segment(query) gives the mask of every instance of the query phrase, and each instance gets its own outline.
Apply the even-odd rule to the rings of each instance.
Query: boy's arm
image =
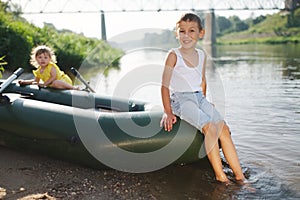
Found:
[[[162,83],[161,90],[162,100],[164,108],[164,112],[167,114],[172,114],[172,111],[170,101],[170,94],[169,87],[173,70],[175,63],[174,58],[176,61],[176,56],[174,53],[170,52],[167,57],[162,77]]]
[[[206,69],[205,71],[206,67],[206,57],[205,55],[202,69],[202,80],[201,85],[202,91],[204,96],[206,96],[206,90],[207,86],[206,77],[206,73],[205,75]]]
[[[171,131],[173,124],[176,123],[176,116],[173,114],[170,101],[170,94],[169,87],[172,74],[176,61],[176,55],[172,52],[170,52],[166,60],[164,69],[162,77],[162,82],[161,91],[162,101],[165,113],[161,122],[161,126],[165,126],[164,127],[166,131]]]

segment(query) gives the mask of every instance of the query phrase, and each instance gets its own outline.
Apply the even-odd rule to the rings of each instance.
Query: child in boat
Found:
[[[19,80],[19,84],[22,85],[36,84],[41,87],[50,87],[58,89],[77,89],[79,88],[72,86],[72,81],[68,75],[67,75],[62,71],[60,69],[55,63],[56,63],[56,57],[53,50],[47,46],[41,45],[32,49],[30,62],[33,66],[37,68],[36,70],[33,70],[33,75],[34,73],[35,78],[31,80]]]
[[[236,150],[232,140],[229,128],[224,121],[219,113],[212,104],[207,101],[206,96],[205,62],[206,58],[204,51],[196,48],[197,41],[204,36],[204,30],[201,24],[201,20],[196,14],[190,13],[185,13],[176,24],[176,35],[181,47],[171,49],[167,55],[163,72],[161,92],[164,109],[164,115],[160,124],[164,127],[166,131],[171,131],[172,127],[176,122],[176,116],[178,116],[200,130],[205,136],[205,147],[208,158],[213,168],[215,175],[217,181],[229,183],[229,180],[223,171],[219,148],[218,140],[219,138],[223,153],[233,172],[237,181],[243,183],[245,178],[241,168]]]

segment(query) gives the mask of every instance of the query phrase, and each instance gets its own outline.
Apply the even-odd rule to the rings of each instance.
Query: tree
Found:
[[[217,26],[217,33],[222,35],[223,32],[227,30],[230,30],[232,28],[232,24],[231,21],[226,18],[222,16],[220,16],[216,18],[217,22],[216,24]]]
[[[230,17],[229,18],[229,19],[233,25],[232,29],[233,27],[232,31],[241,32],[239,31],[247,30],[249,27],[250,26],[243,21],[241,20],[240,19],[238,16],[232,16]]]
[[[266,18],[266,16],[260,15],[260,16],[254,19],[253,18],[252,24],[253,22],[253,25],[257,24],[265,20]]]

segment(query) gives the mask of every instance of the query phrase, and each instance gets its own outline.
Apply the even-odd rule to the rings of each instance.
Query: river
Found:
[[[150,183],[157,186],[157,195],[163,199],[292,199],[300,197],[300,73],[300,44],[289,44],[287,45],[253,45],[219,46],[207,50],[212,59],[208,63],[208,70],[207,77],[211,100],[221,101],[220,107],[231,130],[233,139],[236,146],[243,170],[249,181],[252,189],[238,186],[225,186],[214,181],[214,176],[209,165],[202,162],[184,166],[171,166],[151,173]],[[141,48],[133,50],[129,50],[121,59],[120,69],[111,70],[107,76],[98,74],[90,80],[92,86],[96,88],[99,93],[137,99],[150,102],[154,105],[152,109],[162,109],[160,94],[160,81],[166,50],[159,48]],[[224,162],[224,168],[229,177],[233,178],[228,166]],[[216,90],[218,94],[214,94]]]

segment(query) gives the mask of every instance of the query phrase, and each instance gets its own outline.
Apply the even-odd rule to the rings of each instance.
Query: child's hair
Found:
[[[54,51],[49,47],[44,45],[40,45],[38,46],[33,48],[31,52],[30,61],[30,65],[31,63],[34,67],[38,68],[39,66],[39,65],[36,60],[36,57],[41,54],[45,53],[46,55],[47,53],[50,58],[50,61],[54,63],[58,62],[56,61],[56,57]]]
[[[199,28],[199,32],[200,31],[203,29],[200,17],[197,15],[193,13],[184,13],[180,18],[176,24],[176,27],[178,27],[179,23],[183,21],[187,22],[191,22],[192,21],[197,23]]]

